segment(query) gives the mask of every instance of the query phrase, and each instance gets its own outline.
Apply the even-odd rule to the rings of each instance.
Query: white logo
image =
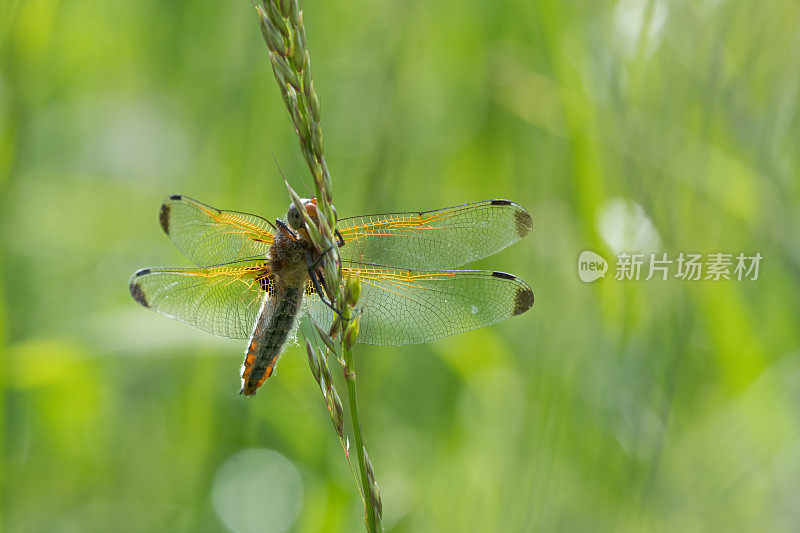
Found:
[[[578,259],[578,274],[582,282],[592,282],[602,277],[604,277],[608,269],[608,264],[604,258],[593,251],[585,250],[580,255]]]

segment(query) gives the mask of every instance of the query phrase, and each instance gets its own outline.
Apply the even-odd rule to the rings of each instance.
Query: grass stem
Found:
[[[335,232],[337,228],[337,218],[332,206],[332,181],[325,161],[319,101],[312,79],[310,58],[299,0],[263,0],[256,8],[263,37],[269,49],[270,64],[300,143],[301,150],[314,180],[318,211],[317,224],[313,224],[295,192],[286,184],[293,202],[305,219],[309,235],[319,253],[323,254],[323,267],[327,296],[343,319],[339,328],[349,404],[359,466],[361,487],[365,508],[365,522],[368,533],[382,532],[381,518],[382,508],[379,490],[365,445],[358,407],[353,346],[358,335],[359,317],[353,315],[360,291],[360,282],[357,276],[349,276],[345,287],[341,285],[342,269]],[[330,377],[320,373],[328,367],[314,362],[309,346],[309,363],[314,377],[319,382],[340,440],[344,439],[340,402]],[[345,445],[345,452],[349,463],[349,455]]]

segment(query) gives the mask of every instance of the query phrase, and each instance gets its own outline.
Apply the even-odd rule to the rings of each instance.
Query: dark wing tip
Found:
[[[165,199],[161,206],[159,213],[159,221],[163,231],[168,235],[170,234],[170,226],[171,202],[183,201],[184,197],[179,194],[172,194]]]
[[[533,225],[531,216],[527,211],[518,204],[509,200],[501,199],[495,199],[490,202],[492,206],[511,206],[515,209],[514,213],[515,227],[519,237],[521,238],[527,235],[532,229]]]
[[[512,313],[514,317],[527,311],[533,306],[534,300],[534,295],[532,290],[528,287],[520,287],[516,292],[513,312]]]
[[[515,212],[515,223],[517,232],[520,238],[525,236],[530,233],[533,227],[532,219],[529,213],[520,207],[520,209]]]
[[[141,286],[138,281],[132,281],[129,286],[130,293],[134,300],[138,303],[144,307],[149,308],[149,305],[147,301]]]
[[[170,201],[174,200],[176,196],[179,201],[180,196],[176,195],[172,195],[166,202],[162,203],[159,214],[159,222],[162,229],[166,235],[169,235],[169,231],[171,207]]]
[[[516,276],[503,272],[493,271],[491,275],[501,279],[516,281],[519,285],[515,293],[512,312],[512,316],[516,316],[525,312],[531,308],[534,302],[534,297],[533,292],[529,286],[522,280]]]
[[[151,272],[149,268],[138,269],[134,274],[134,277],[138,277],[146,275],[150,273]]]

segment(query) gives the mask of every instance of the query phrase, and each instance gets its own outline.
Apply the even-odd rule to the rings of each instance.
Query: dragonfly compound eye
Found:
[[[303,219],[301,215],[294,204],[291,204],[287,212],[287,217],[289,225],[294,229],[297,230],[301,229],[303,226]]]

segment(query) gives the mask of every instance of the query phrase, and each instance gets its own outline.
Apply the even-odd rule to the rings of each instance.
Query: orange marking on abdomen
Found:
[[[245,355],[245,360],[242,366],[242,393],[246,395],[253,395],[260,386],[272,375],[302,302],[303,289],[291,287],[283,290],[282,298],[275,303],[275,308],[271,310],[264,306],[259,314],[256,325]]]
[[[256,384],[255,389],[259,388],[266,380],[266,379],[270,377],[273,371],[274,367],[274,359],[266,369],[264,375],[260,378]]]

